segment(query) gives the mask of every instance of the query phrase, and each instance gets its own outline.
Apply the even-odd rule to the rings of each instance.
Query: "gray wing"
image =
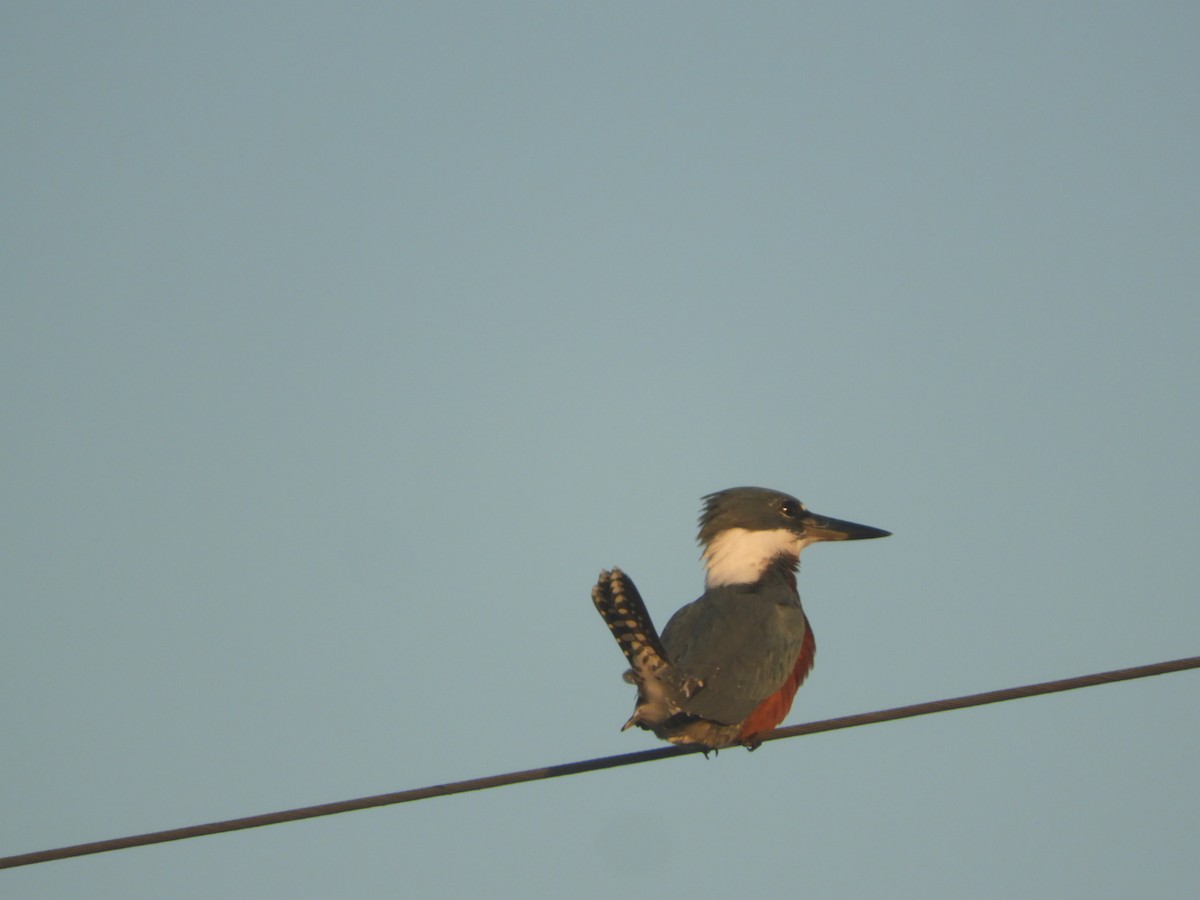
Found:
[[[676,612],[662,632],[662,641],[672,665],[705,685],[681,705],[685,712],[727,725],[743,721],[761,701],[776,691],[791,672],[800,653],[806,625],[798,597],[794,594],[783,604],[754,593],[732,586],[714,589]]]

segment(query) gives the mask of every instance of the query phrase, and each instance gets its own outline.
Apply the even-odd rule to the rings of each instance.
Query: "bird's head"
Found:
[[[804,546],[818,541],[867,539],[889,536],[889,531],[811,513],[798,499],[784,493],[759,487],[737,487],[706,495],[699,523],[699,541],[704,548],[702,556],[706,566],[706,585],[710,588],[728,584],[753,584],[760,580],[767,568],[781,562],[794,569]]]

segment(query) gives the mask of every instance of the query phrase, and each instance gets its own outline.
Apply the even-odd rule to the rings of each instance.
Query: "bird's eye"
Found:
[[[804,510],[803,504],[790,498],[781,503],[780,510],[783,515],[789,518],[797,518]]]

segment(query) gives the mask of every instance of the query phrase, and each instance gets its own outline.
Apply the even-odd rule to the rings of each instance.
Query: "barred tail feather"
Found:
[[[679,686],[673,684],[675,674],[645,605],[633,582],[619,569],[602,571],[592,593],[593,601],[631,666],[625,677],[639,688],[634,712],[622,730],[635,726],[657,730],[658,726],[679,711],[678,698]]]
[[[644,602],[631,579],[619,569],[615,568],[610,571],[602,571],[592,591],[593,601],[636,674],[648,669],[656,670],[666,664],[666,654]]]

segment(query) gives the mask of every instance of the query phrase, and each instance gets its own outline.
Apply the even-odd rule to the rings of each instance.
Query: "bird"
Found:
[[[819,515],[787,493],[760,487],[735,487],[703,496],[698,537],[705,569],[705,591],[698,599],[677,610],[659,635],[632,579],[619,568],[601,571],[591,597],[631,667],[623,678],[638,688],[634,711],[622,730],[637,726],[671,743],[696,746],[706,752],[740,745],[752,750],[787,716],[796,693],[813,666],[816,644],[797,590],[796,577],[801,550],[814,542],[886,538],[890,531]]]

